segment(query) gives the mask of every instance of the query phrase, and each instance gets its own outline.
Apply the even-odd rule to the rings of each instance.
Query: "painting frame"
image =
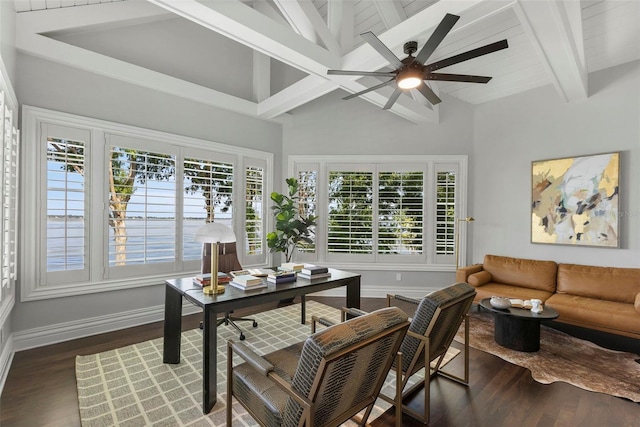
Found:
[[[620,152],[610,152],[597,154],[531,161],[531,244],[549,244],[585,247],[620,248],[620,216],[619,188],[620,178]]]

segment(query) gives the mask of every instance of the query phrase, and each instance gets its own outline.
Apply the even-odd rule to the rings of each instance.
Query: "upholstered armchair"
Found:
[[[398,354],[398,350],[409,327],[407,315],[397,307],[388,307],[335,325],[313,334],[303,342],[260,357],[243,343],[228,341],[227,406],[227,426],[231,426],[233,397],[237,400],[261,426],[299,426],[338,426],[364,410],[364,415],[358,424],[365,425],[388,373]],[[235,354],[245,361],[235,367],[233,361]],[[399,403],[400,392],[398,388],[397,399]]]
[[[391,306],[394,300],[403,301],[413,304],[417,307],[408,331],[400,348],[402,356],[401,367],[401,385],[403,398],[412,393],[418,388],[424,386],[424,413],[420,413],[406,406],[402,406],[402,411],[425,424],[429,423],[430,407],[430,391],[429,380],[437,374],[465,385],[469,383],[469,346],[468,342],[469,320],[468,313],[476,293],[475,289],[466,283],[460,282],[429,294],[421,299],[413,299],[398,295],[387,295],[387,305]],[[465,322],[464,359],[464,373],[462,377],[443,371],[441,365],[454,338],[463,321]],[[426,366],[430,366],[430,374],[425,373],[425,379],[414,382],[413,386],[408,386],[410,378]],[[360,310],[345,308],[343,312],[343,320],[346,315],[356,316],[365,313]],[[380,394],[380,398],[394,404],[397,398]]]

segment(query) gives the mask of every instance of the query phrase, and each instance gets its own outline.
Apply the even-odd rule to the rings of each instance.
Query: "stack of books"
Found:
[[[278,269],[278,270],[291,271],[298,272],[304,268],[304,264],[299,263],[287,262],[288,263],[283,263]]]
[[[269,274],[274,272],[274,270],[266,268],[247,268],[249,269],[245,269],[236,271],[231,271],[230,273],[233,277],[243,275],[250,275],[258,277],[265,277]]]
[[[277,284],[291,282],[296,281],[296,271],[279,271],[268,275],[266,280],[270,283],[274,283]]]
[[[266,287],[266,283],[263,282],[261,278],[250,275],[239,275],[234,277],[232,281],[229,282],[229,284],[237,288],[241,289],[245,291],[257,289]]]
[[[305,265],[298,274],[299,277],[311,280],[314,279],[326,278],[331,276],[331,273],[329,272],[327,267],[324,267],[312,265]]]
[[[193,282],[201,286],[209,286],[211,282],[211,276],[210,272],[205,274],[199,274],[195,276]],[[227,283],[231,281],[231,276],[223,272],[218,272],[218,284],[222,284]]]

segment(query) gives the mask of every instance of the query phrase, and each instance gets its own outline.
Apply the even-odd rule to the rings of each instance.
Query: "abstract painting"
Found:
[[[531,239],[533,243],[562,244],[580,246],[619,247],[618,221],[619,217],[619,162],[620,152],[594,155],[537,161],[532,162],[532,214]]]

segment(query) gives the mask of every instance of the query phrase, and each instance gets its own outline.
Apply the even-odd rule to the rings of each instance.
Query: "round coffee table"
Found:
[[[525,352],[535,352],[539,350],[540,346],[540,323],[544,320],[551,320],[557,318],[559,313],[546,305],[541,313],[534,313],[527,309],[523,309],[511,307],[507,309],[498,309],[493,307],[490,303],[490,298],[486,298],[480,301],[479,305],[495,314],[495,324],[494,339],[501,346],[515,350]]]

